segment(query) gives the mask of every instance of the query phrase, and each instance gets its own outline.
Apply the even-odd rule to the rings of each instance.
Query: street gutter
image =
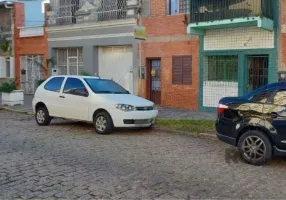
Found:
[[[14,109],[7,107],[0,107],[0,110],[6,110],[7,111],[20,113],[30,115],[34,115],[34,113],[32,112],[21,110]]]

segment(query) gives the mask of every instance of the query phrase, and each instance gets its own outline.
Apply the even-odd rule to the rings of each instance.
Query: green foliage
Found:
[[[10,48],[10,44],[9,41],[8,41],[5,39],[1,39],[0,42],[0,49],[4,52],[8,52]]]
[[[92,76],[87,72],[83,71],[79,74],[82,76]]]
[[[160,127],[168,128],[169,129],[183,131],[195,133],[215,133],[215,121],[209,120],[198,120],[180,119],[160,119],[156,121],[156,125]]]
[[[1,85],[0,86],[0,92],[6,93],[10,93],[17,89],[16,86],[16,85],[15,81],[9,81],[11,82],[6,82]]]
[[[46,59],[47,65],[48,67],[50,63],[52,66],[55,66],[55,61],[53,57],[52,57],[48,59]]]

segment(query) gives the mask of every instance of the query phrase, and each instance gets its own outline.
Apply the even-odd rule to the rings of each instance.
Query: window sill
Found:
[[[189,15],[189,13],[178,13],[176,14],[166,14],[167,17],[177,16],[184,15]]]

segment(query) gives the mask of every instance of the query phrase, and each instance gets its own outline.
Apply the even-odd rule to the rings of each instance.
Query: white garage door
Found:
[[[132,47],[130,46],[110,46],[106,47],[100,47],[99,50],[99,76],[102,78],[111,79],[113,80],[122,86],[131,93],[133,93],[133,76],[131,71],[133,64],[133,60]]]

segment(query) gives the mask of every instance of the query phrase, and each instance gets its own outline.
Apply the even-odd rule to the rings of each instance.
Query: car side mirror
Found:
[[[74,91],[75,95],[86,97],[88,96],[88,93],[86,89],[78,89]]]

